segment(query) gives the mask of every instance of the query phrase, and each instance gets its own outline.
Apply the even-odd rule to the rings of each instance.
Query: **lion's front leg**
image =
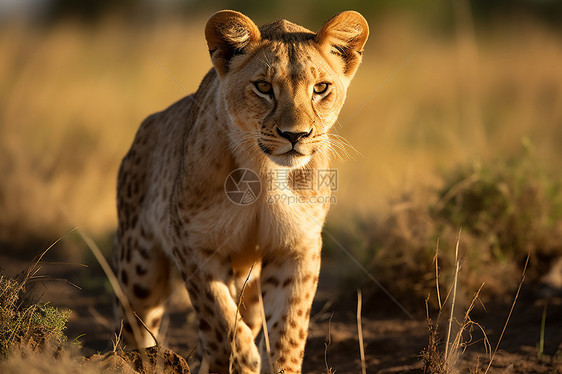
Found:
[[[294,250],[278,251],[272,256],[264,258],[262,265],[262,271],[261,286],[271,351],[271,357],[274,373],[301,373],[301,369],[308,329],[309,317],[312,303],[316,290],[320,268],[320,256],[321,242],[319,237],[305,248],[299,248],[297,254]],[[269,373],[270,369],[268,355],[265,348],[265,344],[262,344],[262,373]]]
[[[197,316],[199,337],[203,354],[200,374],[209,372],[224,374],[234,373],[247,374],[257,374],[260,370],[260,357],[252,331],[243,320],[237,305],[233,299],[229,287],[232,271],[227,259],[209,252],[205,257],[196,254],[202,250],[196,249],[175,249],[174,254],[188,290],[189,295]]]

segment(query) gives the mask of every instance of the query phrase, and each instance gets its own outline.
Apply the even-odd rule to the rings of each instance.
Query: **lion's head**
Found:
[[[363,48],[369,34],[367,21],[358,13],[353,11],[343,12],[328,20],[317,34],[283,19],[258,28],[249,17],[234,11],[220,11],[211,17],[206,26],[205,33],[213,64],[221,82],[222,90],[233,125],[231,136],[233,148],[267,157],[280,166],[295,167],[306,165],[316,152],[323,152],[328,143],[328,132],[336,120],[345,100],[347,88],[361,61]]]

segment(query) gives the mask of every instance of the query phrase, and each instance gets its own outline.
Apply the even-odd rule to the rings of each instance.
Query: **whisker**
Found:
[[[355,160],[355,159],[348,151],[348,149],[353,150],[354,153],[362,157],[365,157],[362,153],[353,146],[347,139],[340,135],[338,134],[330,133],[328,134],[329,142],[343,151],[344,151],[347,156]]]
[[[234,152],[243,151],[250,151],[251,147],[259,138],[256,131],[253,131],[249,133],[244,133],[240,134],[242,139],[230,139],[229,144],[229,148]]]

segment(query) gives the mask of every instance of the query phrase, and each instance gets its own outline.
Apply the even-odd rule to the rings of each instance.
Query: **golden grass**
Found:
[[[484,283],[478,289],[464,313],[462,320],[458,321],[455,316],[456,299],[459,275],[462,260],[459,256],[459,248],[461,240],[461,232],[459,231],[455,247],[455,259],[454,280],[443,304],[439,301],[439,312],[435,322],[430,316],[430,309],[429,305],[430,295],[426,298],[426,316],[428,323],[429,337],[428,346],[421,353],[424,374],[450,374],[459,373],[459,363],[468,346],[475,344],[473,329],[480,331],[482,338],[477,341],[481,341],[488,356],[491,349],[484,327],[471,319],[471,314],[481,293]],[[450,310],[445,339],[442,347],[439,330],[440,318],[446,311],[445,307],[451,293]],[[436,279],[436,292],[438,300],[440,292],[438,262],[437,263],[439,248],[437,244],[435,257]],[[472,368],[470,372],[479,372],[479,367]],[[490,366],[494,357],[490,356]]]
[[[141,27],[123,24],[114,19],[109,19],[97,26],[85,27],[72,23],[62,23],[44,31],[12,26],[0,34],[0,104],[0,240],[16,241],[35,236],[53,236],[77,225],[96,235],[109,232],[115,228],[115,180],[119,163],[127,149],[141,120],[150,113],[161,110],[186,94],[162,69],[158,62],[188,91],[194,91],[210,64],[203,36],[204,21],[169,20]],[[385,212],[389,201],[405,190],[423,199],[425,187],[440,186],[440,173],[460,163],[477,163],[515,152],[524,138],[533,143],[538,160],[555,172],[561,155],[562,121],[562,76],[559,69],[562,53],[561,38],[537,25],[522,23],[515,29],[505,27],[474,34],[461,28],[456,36],[435,36],[407,22],[397,18],[371,25],[372,35],[366,48],[364,63],[351,86],[337,129],[359,152],[355,159],[334,163],[339,171],[338,203],[332,209],[337,212]]]

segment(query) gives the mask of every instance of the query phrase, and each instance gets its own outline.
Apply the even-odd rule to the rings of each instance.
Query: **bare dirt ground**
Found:
[[[354,290],[343,292],[331,274],[329,262],[323,269],[311,316],[311,322],[303,369],[303,373],[327,373],[329,369],[337,373],[361,373],[361,364],[356,315],[357,309],[357,296]],[[536,298],[537,290],[531,285],[525,284],[489,373],[562,373],[562,298],[559,294],[548,299],[543,355],[539,358],[539,344],[545,299]],[[425,319],[425,306],[421,304],[417,310],[409,310],[416,318],[410,321],[388,298],[381,296],[373,297],[369,289],[377,288],[373,285],[363,288],[362,326],[367,373],[423,373],[423,363],[419,355],[428,345],[428,325]],[[50,280],[38,285],[37,290],[41,295],[43,301],[50,301],[53,305],[73,309],[67,332],[70,341],[78,337],[82,344],[82,352],[86,357],[98,352],[104,353],[112,348],[113,332],[111,328],[111,295],[108,291],[102,272],[94,266],[88,268],[48,264],[42,266],[41,272],[66,281]],[[161,342],[185,358],[192,368],[197,367],[197,359],[191,355],[198,344],[193,322],[195,318],[185,292],[180,286],[170,299],[165,341]],[[493,347],[497,342],[511,305],[496,305],[492,303],[472,312],[472,319],[483,326]],[[457,367],[460,373],[484,372],[489,360],[479,334],[474,333],[474,343],[468,346]],[[25,269],[28,263],[3,254],[0,258],[0,266],[12,273]],[[71,286],[68,281],[78,285],[81,289]],[[446,330],[441,326],[443,336]]]

